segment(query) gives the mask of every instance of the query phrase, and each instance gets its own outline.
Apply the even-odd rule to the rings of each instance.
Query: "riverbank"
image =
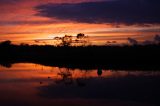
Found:
[[[63,46],[57,47],[48,45],[42,46],[34,45],[28,46],[30,45],[0,45],[0,51],[1,49],[0,55],[1,61],[0,59],[0,64],[7,63],[28,62],[52,66],[59,66],[73,68],[81,68],[85,69],[97,68],[101,68],[106,69],[104,68],[111,69],[126,69],[130,70],[134,69],[149,70],[156,70],[160,69],[160,64],[159,62],[160,58],[159,53],[160,55],[160,45],[151,45],[143,46],[139,45],[135,46],[83,46],[77,47]]]

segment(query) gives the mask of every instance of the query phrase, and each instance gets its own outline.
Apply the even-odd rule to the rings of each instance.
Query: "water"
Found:
[[[145,71],[135,70],[131,71],[121,70],[106,70],[100,69],[88,70],[72,69],[61,67],[56,67],[46,66],[30,63],[17,63],[8,68],[0,65],[0,106],[58,106],[78,106],[76,105],[85,106],[118,106],[152,106],[159,105],[158,98],[160,94],[160,71]]]

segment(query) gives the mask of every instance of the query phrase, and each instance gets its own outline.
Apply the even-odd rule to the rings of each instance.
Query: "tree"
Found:
[[[70,46],[72,42],[72,36],[66,35],[63,37],[62,37],[61,41],[62,39],[62,45],[65,46]]]
[[[11,45],[11,41],[9,40],[5,41],[4,41],[0,43],[0,45],[6,46]]]
[[[77,35],[77,39],[81,39],[85,37],[85,34],[81,33],[80,33],[78,34]]]
[[[137,45],[138,43],[138,41],[137,40],[132,38],[128,38],[128,42],[132,45]]]

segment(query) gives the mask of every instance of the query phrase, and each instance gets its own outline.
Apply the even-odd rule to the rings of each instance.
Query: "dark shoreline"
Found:
[[[5,65],[9,67],[10,64],[24,62],[40,64],[48,66],[54,66],[71,68],[90,69],[95,69],[102,68],[100,69],[127,70],[160,70],[160,45],[151,45],[143,46],[139,45],[135,46],[90,46],[82,47],[84,46],[78,47],[67,47],[69,46],[56,47],[47,45],[43,46],[33,45],[32,46],[26,45],[20,45],[22,46],[14,45],[0,45],[0,64]]]

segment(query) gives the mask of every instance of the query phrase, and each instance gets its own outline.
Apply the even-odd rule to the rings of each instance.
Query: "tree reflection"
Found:
[[[60,69],[60,72],[56,75],[61,76],[62,79],[61,80],[57,80],[56,83],[59,84],[57,83],[62,83],[62,81],[65,85],[69,85],[73,83],[72,74],[69,70],[68,67],[65,71],[61,71]]]
[[[80,87],[82,87],[86,86],[85,79],[87,78],[85,76],[87,75],[82,75],[81,78],[73,78],[73,74],[69,68],[67,68],[63,70],[59,69],[60,72],[57,73],[58,76],[57,77],[61,76],[59,77],[62,79],[58,79],[55,81],[57,85],[58,84],[64,83],[66,85],[76,84],[77,85]]]
[[[1,66],[8,68],[11,68],[12,66],[12,64],[11,63],[7,63],[3,62],[5,63],[0,63],[0,67]]]
[[[77,84],[79,87],[83,87],[87,85],[86,84],[84,78],[82,79],[76,79]]]
[[[102,74],[102,69],[99,68],[97,71],[98,76],[101,76]]]

